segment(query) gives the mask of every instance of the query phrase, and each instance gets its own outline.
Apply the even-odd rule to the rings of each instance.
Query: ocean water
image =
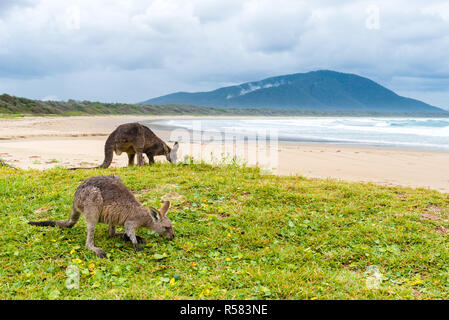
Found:
[[[230,131],[238,133],[243,137],[247,135],[251,137],[251,133],[260,132],[260,130],[276,130],[279,141],[321,142],[325,143],[382,146],[418,148],[449,150],[449,118],[368,118],[284,118],[220,119],[187,120],[183,119],[167,120],[151,122],[155,124],[171,126],[219,135]]]

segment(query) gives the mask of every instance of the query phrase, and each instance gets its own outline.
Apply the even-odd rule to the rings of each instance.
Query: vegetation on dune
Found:
[[[415,112],[406,113],[390,112],[385,111],[379,112],[372,111],[324,110],[290,109],[245,108],[222,108],[204,107],[182,104],[147,105],[140,104],[105,103],[85,101],[43,101],[21,98],[4,94],[0,96],[0,118],[14,118],[35,115],[43,116],[48,115],[70,116],[79,115],[119,115],[123,114],[132,115],[176,115],[245,116],[380,116],[404,116],[423,117],[436,116],[441,117],[448,116],[448,114],[421,113]]]
[[[70,100],[66,102],[62,101],[42,101],[10,96],[6,94],[0,95],[0,114],[11,116],[28,115],[60,115],[64,116],[77,115],[97,115],[101,114],[108,115],[131,114],[142,114],[165,115],[176,114],[180,115],[185,114],[220,114],[220,112],[212,108],[207,108],[184,105],[150,106],[146,105],[132,104],[108,103],[93,102],[87,101],[78,101]]]
[[[299,177],[282,177],[260,174],[258,169],[229,165],[213,166],[202,164],[176,165],[157,163],[151,166],[115,169],[70,171],[59,168],[45,171],[30,170],[26,171],[0,167],[0,263],[0,288],[3,299],[177,299],[303,299],[448,298],[449,280],[449,254],[447,240],[449,208],[449,195],[434,191],[339,182],[331,180],[312,180]],[[173,203],[169,215],[174,224],[176,237],[172,242],[141,228],[137,233],[148,241],[144,251],[136,253],[130,243],[107,237],[107,225],[97,225],[96,244],[109,254],[108,259],[100,259],[84,247],[86,234],[84,218],[71,229],[41,228],[28,225],[28,220],[66,219],[70,213],[74,191],[83,180],[92,175],[120,174],[123,181],[145,205],[159,207],[163,198]],[[71,265],[79,269],[80,277],[79,289],[66,288],[67,267]]]
[[[13,168],[13,167],[6,163],[6,161],[0,158],[0,167],[6,167]]]

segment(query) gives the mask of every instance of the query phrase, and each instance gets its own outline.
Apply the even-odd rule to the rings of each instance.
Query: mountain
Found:
[[[185,104],[208,107],[233,108],[255,108],[278,109],[310,110],[325,111],[357,111],[380,112],[435,113],[449,114],[449,112],[414,99],[403,97],[369,79],[353,74],[342,73],[328,70],[316,71],[273,77],[258,81],[245,83],[239,85],[220,88],[212,91],[195,93],[179,92],[151,99],[141,103],[150,105]]]

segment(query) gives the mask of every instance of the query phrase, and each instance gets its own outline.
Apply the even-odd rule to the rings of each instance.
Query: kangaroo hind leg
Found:
[[[95,252],[98,257],[102,258],[106,258],[106,252],[100,248],[96,247],[94,243],[94,235],[97,222],[98,223],[100,215],[100,209],[102,206],[102,199],[100,195],[95,192],[93,192],[86,201],[84,208],[84,215],[86,220],[87,228],[87,232],[86,247],[91,250]]]
[[[137,151],[136,149],[137,159],[137,165],[139,166],[143,166],[145,165],[145,161],[143,157],[143,150],[139,149]]]
[[[96,223],[89,223],[88,221],[87,226],[87,234],[86,247],[91,250],[94,251],[97,256],[101,258],[106,258],[106,252],[100,248],[96,247],[95,248],[94,239],[94,235],[95,231]]]

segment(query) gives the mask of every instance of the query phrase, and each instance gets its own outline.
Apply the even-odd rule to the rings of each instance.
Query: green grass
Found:
[[[449,255],[446,229],[449,225],[449,195],[430,190],[385,187],[368,184],[346,183],[329,180],[311,180],[300,177],[280,177],[259,174],[258,169],[224,166],[212,167],[204,164],[174,165],[157,163],[143,168],[68,171],[63,169],[23,171],[0,167],[0,289],[3,299],[188,299],[411,299],[448,298],[449,286]],[[174,224],[176,239],[169,241],[142,228],[137,233],[148,240],[144,251],[136,253],[129,242],[108,238],[106,225],[97,225],[96,244],[108,253],[109,259],[100,259],[84,247],[86,235],[84,218],[71,229],[41,228],[28,225],[27,220],[66,219],[70,212],[74,191],[83,180],[92,175],[120,174],[123,181],[145,205],[160,207],[161,198],[172,200],[173,205],[169,214]],[[71,264],[76,265],[81,272],[79,289],[66,289],[66,268]],[[366,287],[371,268],[379,268],[382,282],[377,288]]]

